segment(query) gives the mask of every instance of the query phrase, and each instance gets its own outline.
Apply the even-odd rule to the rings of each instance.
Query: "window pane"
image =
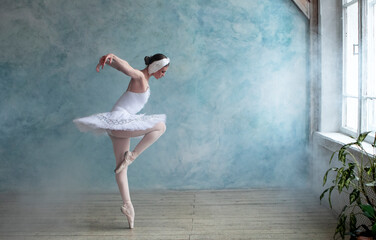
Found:
[[[356,131],[357,130],[358,122],[358,99],[356,98],[344,98],[344,117],[345,115],[344,127],[349,128],[352,130]]]
[[[358,96],[358,3],[351,5],[347,7],[346,15],[346,19],[345,28],[346,26],[345,33],[345,78],[344,87],[345,87],[344,91],[346,95]]]
[[[366,131],[376,131],[376,100],[367,100],[366,103],[367,118]]]
[[[376,53],[376,45],[375,47],[376,41],[376,36],[375,38],[376,30],[376,16],[375,18],[376,10],[376,6],[375,8],[376,1],[374,0],[370,0],[369,3],[368,7],[369,9],[367,18],[368,20],[368,49],[367,56],[368,54],[367,65],[367,72],[366,91],[366,95],[370,97],[376,97],[376,73],[375,75],[376,67],[376,63],[375,59]]]
[[[376,38],[376,0],[368,0],[367,31],[367,38],[368,36],[367,43],[367,66],[365,66],[367,71],[365,85],[365,93],[366,97],[376,97],[376,60],[375,62],[376,54],[376,48],[375,44]],[[365,118],[365,125],[366,131],[376,131],[376,99],[366,99],[365,104],[365,116],[361,116]]]

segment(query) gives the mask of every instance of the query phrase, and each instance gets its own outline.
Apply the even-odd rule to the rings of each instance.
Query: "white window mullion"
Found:
[[[365,130],[365,124],[366,126],[364,115],[365,117],[365,102],[364,97],[365,93],[364,89],[366,89],[364,85],[365,81],[362,80],[366,78],[366,72],[364,66],[366,66],[367,46],[366,40],[367,38],[366,33],[367,35],[366,26],[366,20],[367,0],[359,0],[358,5],[359,10],[358,17],[358,45],[359,49],[358,62],[358,83],[359,87],[358,92],[359,99],[358,120],[358,130],[357,134],[359,134]]]

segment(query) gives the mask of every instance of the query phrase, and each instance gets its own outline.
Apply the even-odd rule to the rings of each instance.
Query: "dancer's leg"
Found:
[[[118,174],[115,175],[119,190],[123,201],[123,205],[121,208],[122,213],[126,215],[129,223],[129,228],[133,228],[135,215],[134,209],[131,201],[128,182],[127,173],[127,167]],[[116,161],[116,166],[122,163],[124,156],[124,152],[129,151],[130,143],[130,138],[117,138],[110,135],[113,145],[114,153]]]
[[[114,130],[110,132],[110,136],[117,138],[123,138],[128,139],[132,137],[144,136],[141,141],[137,144],[135,148],[132,152],[131,158],[133,160],[151,145],[164,133],[166,129],[166,125],[162,122],[161,122],[159,123],[158,123],[152,128],[144,130],[130,131],[120,131]]]
[[[150,129],[139,131],[109,131],[109,134],[113,143],[115,157],[117,166],[123,162],[124,158],[124,152],[129,151],[130,141],[130,137],[144,136],[140,142],[136,146],[134,150],[131,155],[131,160],[133,160],[146,149],[152,144],[165,132],[166,128],[165,124],[162,121]],[[116,174],[116,178],[118,185],[123,201],[123,207],[121,208],[122,212],[126,215],[129,223],[129,227],[133,228],[135,214],[133,206],[131,202],[129,191],[128,181],[127,174],[127,166],[118,174]]]
[[[116,161],[116,166],[117,166],[122,163],[124,156],[124,152],[129,151],[130,143],[130,139],[128,138],[118,138],[111,136],[109,137],[111,138],[113,145],[114,153]],[[127,174],[127,169],[126,167],[123,171],[118,174],[116,174],[116,179],[118,186],[123,202],[124,205],[130,202],[131,202]]]
[[[141,141],[137,144],[132,153],[134,159],[139,155],[145,150],[153,144],[159,137],[163,135],[166,130],[166,126],[162,121],[154,126],[154,130],[145,134]]]

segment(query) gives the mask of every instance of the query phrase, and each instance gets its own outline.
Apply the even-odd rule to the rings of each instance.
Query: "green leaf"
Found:
[[[330,168],[325,174],[323,178],[323,185],[324,187],[327,181],[327,176],[330,170]]]
[[[349,164],[348,162],[348,168],[352,170],[355,168],[355,163],[350,162]]]
[[[321,193],[320,197],[320,201],[321,201],[325,194],[329,189],[328,187],[327,189],[326,189]]]
[[[331,198],[331,194],[334,188],[334,186],[333,186],[329,188],[329,195],[328,199],[330,207],[331,209],[332,207]]]
[[[357,143],[360,143],[364,141],[364,140],[371,131],[369,131],[367,132],[362,133],[358,136],[357,141]]]
[[[356,189],[355,189],[350,193],[349,197],[350,201],[350,205],[351,204],[356,201],[359,197],[360,195],[360,191]]]
[[[338,153],[338,161],[343,162],[341,163],[345,164],[347,156],[347,153],[348,155],[346,148],[342,147],[341,148]]]
[[[336,171],[339,169],[337,168],[333,167],[335,168],[331,168],[327,170],[323,178],[323,186],[326,184],[327,180],[327,176],[330,171]]]
[[[371,167],[367,173],[370,177],[371,175],[373,179],[375,179],[376,171],[376,169],[374,165],[373,167]],[[376,157],[374,160],[376,161]]]
[[[335,235],[340,234],[341,238],[344,239],[346,230],[346,222],[347,216],[345,214],[341,214],[339,217],[338,224],[337,222],[336,230],[334,236],[337,236]]]
[[[336,177],[335,182],[339,182],[341,179],[343,174],[344,168],[342,168],[344,167],[340,168],[337,170],[337,174]]]
[[[376,219],[376,214],[374,209],[371,205],[365,204],[360,204],[359,206],[362,210],[364,215],[370,219],[371,220],[375,221]]]
[[[376,223],[374,223],[372,227],[372,233],[374,237],[376,234]]]
[[[338,151],[334,152],[331,156],[329,163],[330,165],[334,157],[337,152]]]
[[[345,171],[343,167],[339,169],[337,174],[335,182],[337,183],[337,185],[339,193],[341,193],[343,188],[344,188],[346,180],[347,180],[346,173],[343,171]]]
[[[349,226],[350,228],[350,232],[354,232],[357,228],[357,226],[356,228],[357,222],[355,214],[352,212],[350,214],[350,222]]]

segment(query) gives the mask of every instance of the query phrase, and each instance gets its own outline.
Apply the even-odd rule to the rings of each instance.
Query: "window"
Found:
[[[376,63],[375,59],[376,53],[376,0],[343,0],[343,72],[342,127],[342,131],[354,136],[361,132],[370,131],[376,132]]]

